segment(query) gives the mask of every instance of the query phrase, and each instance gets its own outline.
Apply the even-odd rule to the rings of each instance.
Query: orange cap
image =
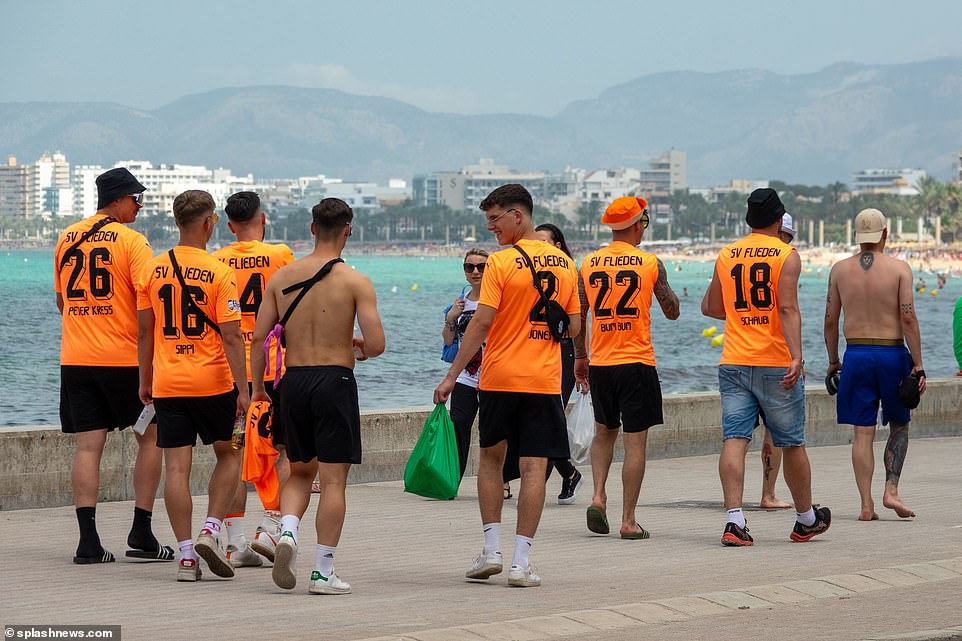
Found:
[[[601,223],[607,225],[613,230],[622,230],[627,228],[634,224],[642,215],[647,210],[648,204],[646,200],[640,197],[627,196],[615,199],[606,209],[604,215],[602,216]]]

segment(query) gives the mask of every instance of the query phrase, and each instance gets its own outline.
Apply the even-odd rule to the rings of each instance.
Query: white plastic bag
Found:
[[[585,464],[589,462],[591,446],[595,433],[595,423],[590,394],[585,393],[577,397],[567,421],[568,436],[571,460],[576,464]]]

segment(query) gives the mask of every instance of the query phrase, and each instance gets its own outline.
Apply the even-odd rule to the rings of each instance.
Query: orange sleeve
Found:
[[[140,311],[151,309],[152,305],[149,296],[149,290],[153,269],[153,259],[146,264],[142,268],[139,275],[135,275],[136,291],[136,302],[137,310]]]
[[[241,321],[241,313],[238,294],[236,284],[236,278],[231,268],[225,266],[225,271],[220,272],[218,280],[218,284],[216,296],[216,300],[214,305],[215,321],[219,324],[226,322],[237,321]]]
[[[503,276],[503,265],[498,252],[490,256],[487,262],[492,267],[487,267],[482,278],[481,291],[479,297],[479,303],[490,307],[497,310],[500,304],[503,286],[502,278]]]
[[[279,252],[281,260],[283,266],[294,262],[295,258],[291,249],[286,245],[282,245],[278,246],[283,250]]]
[[[130,278],[135,287],[139,292],[139,284],[144,278],[144,273],[146,266],[153,258],[152,250],[146,238],[139,234],[131,236],[129,247]]]
[[[574,267],[572,259],[572,266],[568,269],[571,277],[571,293],[564,310],[570,315],[580,315],[581,311],[580,299],[578,292],[578,281],[579,275],[577,269]]]
[[[54,257],[54,281],[55,291],[58,295],[62,293],[62,287],[60,275],[61,270],[60,267],[60,263],[61,255],[64,250],[64,244],[65,236],[61,236],[56,249]]]

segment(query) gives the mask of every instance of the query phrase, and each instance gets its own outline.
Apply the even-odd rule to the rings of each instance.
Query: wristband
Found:
[[[577,360],[582,359],[587,359],[589,354],[585,353],[581,355],[575,355],[575,359]]]
[[[914,375],[918,378],[926,378],[926,375],[924,370],[923,369],[919,369]]]
[[[830,361],[829,365],[833,365],[841,363],[840,362],[840,360],[836,360],[834,361]]]

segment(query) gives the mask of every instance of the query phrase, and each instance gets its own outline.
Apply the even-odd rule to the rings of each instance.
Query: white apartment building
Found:
[[[919,194],[917,187],[918,181],[926,176],[926,171],[919,169],[907,169],[878,168],[861,170],[853,175],[852,193],[856,195],[863,194],[887,194],[901,196],[915,196]]]
[[[467,165],[456,171],[443,171],[425,175],[415,176],[412,185],[413,200],[416,205],[425,206],[440,204],[457,211],[477,211],[480,202],[495,188],[507,183],[521,183],[531,194],[534,202],[544,201],[547,175],[543,172],[519,172],[511,170],[505,165],[499,165],[489,158],[481,158],[478,163]]]

